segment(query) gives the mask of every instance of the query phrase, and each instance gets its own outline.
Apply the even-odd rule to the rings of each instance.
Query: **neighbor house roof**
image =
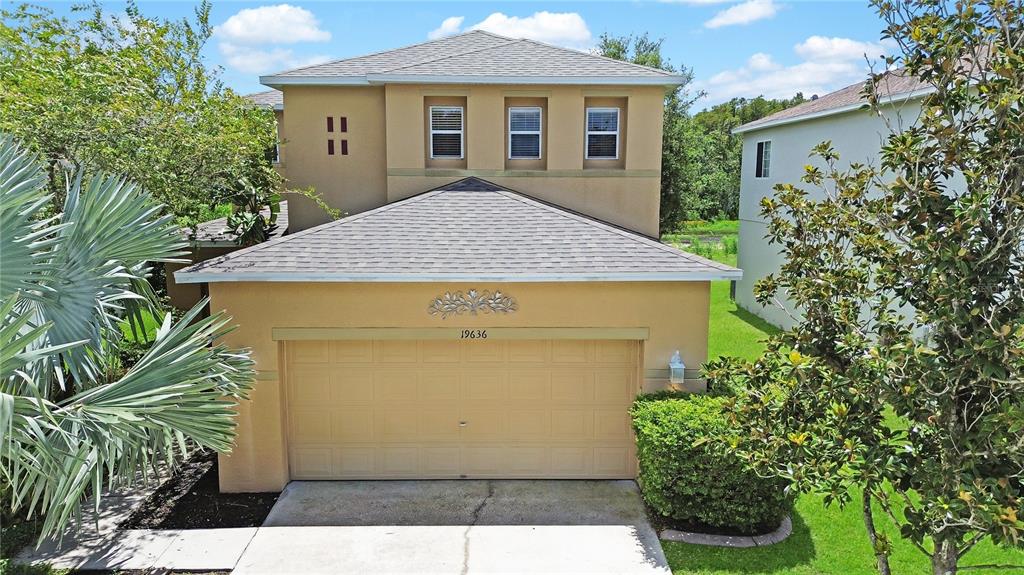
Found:
[[[779,125],[837,114],[868,107],[868,103],[864,96],[865,81],[832,92],[735,128],[732,133],[742,133]],[[878,94],[881,101],[895,101],[917,97],[929,93],[933,90],[930,85],[907,73],[902,69],[887,72],[878,83]]]
[[[684,84],[687,78],[661,70],[525,39],[513,39],[481,31],[471,32],[387,51],[290,70],[259,78],[262,84],[273,87],[288,85],[361,85],[395,83],[570,84],[639,84],[672,86]]]
[[[244,96],[258,106],[267,107],[276,110],[283,110],[284,106],[283,97],[283,93],[278,90],[272,89],[266,91],[249,94]]]
[[[235,236],[227,226],[227,217],[202,222],[198,225],[194,235],[191,229],[183,230],[188,239],[195,245],[199,247],[220,247],[235,246]],[[287,233],[289,225],[288,202],[282,200],[275,227],[270,234],[270,239],[281,237]],[[261,213],[265,217],[269,216],[269,208],[262,208]]]
[[[742,277],[740,270],[681,251],[647,237],[474,178],[467,178],[433,191],[193,265],[174,274],[179,283],[238,281],[410,282],[437,281],[694,281]]]

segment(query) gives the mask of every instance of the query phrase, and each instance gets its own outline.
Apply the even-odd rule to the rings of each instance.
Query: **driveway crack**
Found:
[[[470,549],[470,543],[469,534],[471,529],[477,525],[481,513],[489,501],[493,498],[495,489],[493,480],[486,480],[487,490],[487,495],[484,497],[473,511],[470,521],[463,534],[463,563],[461,575],[467,575],[469,571]]]

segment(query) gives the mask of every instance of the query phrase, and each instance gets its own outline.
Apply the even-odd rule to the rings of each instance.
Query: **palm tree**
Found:
[[[112,369],[123,341],[119,324],[127,317],[135,330],[144,310],[156,311],[156,297],[146,280],[150,262],[176,261],[186,246],[181,233],[150,195],[123,179],[102,175],[85,180],[81,174],[69,179],[63,213],[48,217],[47,179],[39,159],[19,146],[10,136],[0,134],[0,482],[7,483],[10,499],[1,503],[14,510],[43,517],[41,538],[62,532],[72,518],[79,517],[82,502],[91,497],[97,507],[103,491],[149,477],[151,469],[179,463],[196,445],[227,452],[235,436],[234,406],[250,391],[255,371],[247,350],[234,350],[215,342],[230,330],[226,316],[201,317],[202,301],[175,324],[167,313],[151,348],[129,369]]]

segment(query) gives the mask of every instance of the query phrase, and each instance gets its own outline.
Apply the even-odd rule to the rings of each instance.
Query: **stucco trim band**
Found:
[[[273,88],[286,85],[357,85],[406,84],[488,84],[511,85],[589,85],[594,84],[617,85],[653,85],[670,87],[684,84],[690,80],[686,77],[666,74],[662,76],[516,76],[492,75],[423,75],[401,74],[367,74],[355,76],[316,76],[276,75],[260,76],[260,83]]]
[[[470,330],[459,327],[443,328],[272,328],[271,338],[275,341],[319,340],[448,340],[471,339],[511,340],[649,340],[649,328],[535,328],[531,327],[515,328],[506,327],[498,328],[474,328]],[[467,331],[477,332],[486,331],[486,338],[473,337],[468,339],[465,335]]]
[[[388,168],[386,175],[400,177],[531,177],[554,178],[574,178],[585,177],[608,178],[620,177],[633,178],[660,178],[660,170],[591,169],[569,170],[478,170],[431,168]]]

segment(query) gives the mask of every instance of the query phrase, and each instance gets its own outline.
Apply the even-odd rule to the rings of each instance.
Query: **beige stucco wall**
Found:
[[[366,284],[346,283],[210,283],[211,310],[226,310],[239,327],[224,338],[228,345],[250,347],[260,374],[250,400],[239,406],[237,443],[231,454],[220,458],[220,484],[223,491],[270,491],[280,489],[289,481],[285,432],[282,419],[285,408],[280,382],[283,370],[279,364],[279,342],[272,340],[272,329],[284,327],[389,327],[401,328],[446,327],[481,329],[507,327],[648,328],[650,337],[643,345],[644,389],[648,391],[667,387],[667,363],[674,350],[679,349],[686,364],[695,370],[707,357],[709,282],[617,283],[531,283],[467,285],[419,283]],[[517,300],[519,310],[510,314],[464,315],[445,320],[427,313],[429,302],[446,291],[471,289],[499,289]]]
[[[287,175],[289,188],[304,188],[312,186],[330,206],[351,214],[378,207],[386,203],[384,87],[304,86],[289,86],[284,91],[283,133],[287,135]],[[289,196],[289,230],[294,232],[329,221],[329,216],[312,202],[298,196]],[[328,156],[327,139],[335,140],[335,154]],[[347,117],[347,132],[340,132],[339,117]],[[348,140],[349,155],[342,155],[340,142]],[[334,132],[328,133],[326,118],[334,117]]]
[[[538,198],[576,210],[652,236],[658,235],[661,153],[664,88],[659,86],[631,86],[627,87],[468,85],[403,85],[363,87],[328,87],[288,86],[284,88],[285,109],[284,132],[288,135],[287,170],[292,187],[315,186],[329,204],[354,214],[470,176],[477,176]],[[543,169],[509,169],[523,166],[506,165],[506,102],[522,98],[546,101]],[[448,99],[465,100],[465,166],[429,166],[424,106]],[[619,161],[584,165],[584,110],[586,103],[624,102],[621,143],[624,158]],[[325,118],[329,115],[349,117],[349,156],[327,156]],[[295,232],[323,222],[327,217],[307,202],[296,201],[290,218]]]

